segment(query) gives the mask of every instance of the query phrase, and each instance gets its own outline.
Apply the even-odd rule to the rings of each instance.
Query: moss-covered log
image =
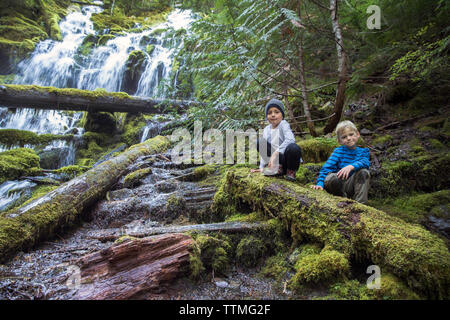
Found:
[[[323,191],[315,190],[293,183],[257,174],[250,174],[248,168],[237,168],[229,171],[221,187],[215,197],[216,206],[220,207],[231,204],[246,203],[266,215],[282,220],[286,228],[290,231],[295,245],[305,242],[321,243],[324,247],[343,253],[349,261],[368,259],[373,264],[379,265],[382,273],[391,273],[402,279],[412,289],[431,298],[449,299],[450,277],[450,254],[444,241],[419,225],[411,224],[373,208],[345,198],[335,197]]]
[[[83,111],[98,112],[102,111],[107,112],[125,112],[156,113],[160,114],[171,108],[175,111],[180,112],[185,111],[188,107],[200,103],[191,101],[170,100],[136,97],[123,92],[108,92],[104,90],[97,90],[93,91],[69,88],[63,88],[47,87],[32,85],[16,85],[8,84],[0,86],[0,105],[11,107],[17,107],[41,109]]]
[[[44,239],[49,238],[57,232],[70,225],[89,207],[104,196],[108,191],[126,171],[127,167],[135,161],[138,157],[164,151],[170,144],[168,139],[160,135],[143,143],[131,147],[119,155],[103,163],[72,180],[64,184],[40,198],[15,211],[0,216],[0,261],[4,261],[19,250],[26,250],[37,244]]]

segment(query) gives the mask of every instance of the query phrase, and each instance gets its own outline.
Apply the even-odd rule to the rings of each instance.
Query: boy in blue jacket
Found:
[[[341,121],[336,128],[336,133],[338,141],[341,145],[335,149],[322,168],[320,172],[315,185],[311,186],[314,189],[325,190],[334,195],[352,198],[361,203],[367,204],[370,178],[369,168],[370,164],[368,148],[361,148],[356,145],[360,135],[355,125],[350,121]]]

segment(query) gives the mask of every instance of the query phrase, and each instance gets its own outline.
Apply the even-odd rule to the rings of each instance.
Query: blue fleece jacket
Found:
[[[337,172],[348,165],[353,165],[355,169],[350,173],[352,174],[357,171],[363,168],[369,168],[370,164],[369,153],[369,148],[363,148],[357,147],[354,149],[350,149],[344,145],[339,147],[335,148],[333,152],[322,168],[317,179],[316,185],[324,187],[324,181],[326,177],[329,173],[333,173]]]

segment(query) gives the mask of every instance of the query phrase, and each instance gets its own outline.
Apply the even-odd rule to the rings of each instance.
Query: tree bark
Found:
[[[164,113],[165,109],[172,107],[178,112],[184,112],[190,105],[201,104],[191,101],[168,100],[138,97],[131,96],[122,92],[117,93],[101,92],[76,89],[45,87],[33,85],[2,85],[0,88],[0,105],[11,107],[60,110],[87,111],[92,112],[128,112],[151,113]]]
[[[184,274],[189,264],[189,257],[195,241],[189,236],[184,234],[167,234],[141,239],[128,239],[121,243],[115,244],[108,248],[85,256],[79,259],[75,264],[79,266],[81,272],[80,287],[73,298],[80,300],[111,300],[152,299],[177,277]]]
[[[330,118],[327,124],[324,129],[324,134],[332,132],[336,127],[341,118],[343,107],[344,107],[345,97],[346,84],[348,80],[347,60],[347,56],[344,48],[344,44],[341,27],[340,26],[338,16],[338,5],[337,0],[330,0],[330,4],[331,18],[336,43],[338,62],[338,83],[336,95],[335,104],[333,111],[334,115]]]
[[[105,195],[123,174],[127,172],[127,167],[136,161],[138,157],[163,151],[171,144],[166,137],[158,136],[143,143],[131,147],[127,150],[115,157],[102,163],[94,168],[62,185],[44,196],[11,213],[0,217],[0,261],[4,261],[18,251],[29,249],[43,240],[51,237],[58,232],[69,226],[80,217],[82,213]]]

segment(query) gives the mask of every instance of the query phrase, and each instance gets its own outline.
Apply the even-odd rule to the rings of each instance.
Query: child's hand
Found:
[[[261,172],[261,169],[251,169],[250,172],[253,173],[257,172]]]
[[[354,166],[350,165],[347,166],[343,168],[337,173],[337,177],[342,179],[345,180],[348,178],[352,170],[354,170]]]
[[[268,166],[270,168],[276,165],[275,163],[277,159],[278,154],[279,154],[278,152],[274,152],[271,157],[269,161]]]
[[[324,190],[324,188],[320,186],[316,185],[311,185],[310,187],[313,189],[320,190]]]

